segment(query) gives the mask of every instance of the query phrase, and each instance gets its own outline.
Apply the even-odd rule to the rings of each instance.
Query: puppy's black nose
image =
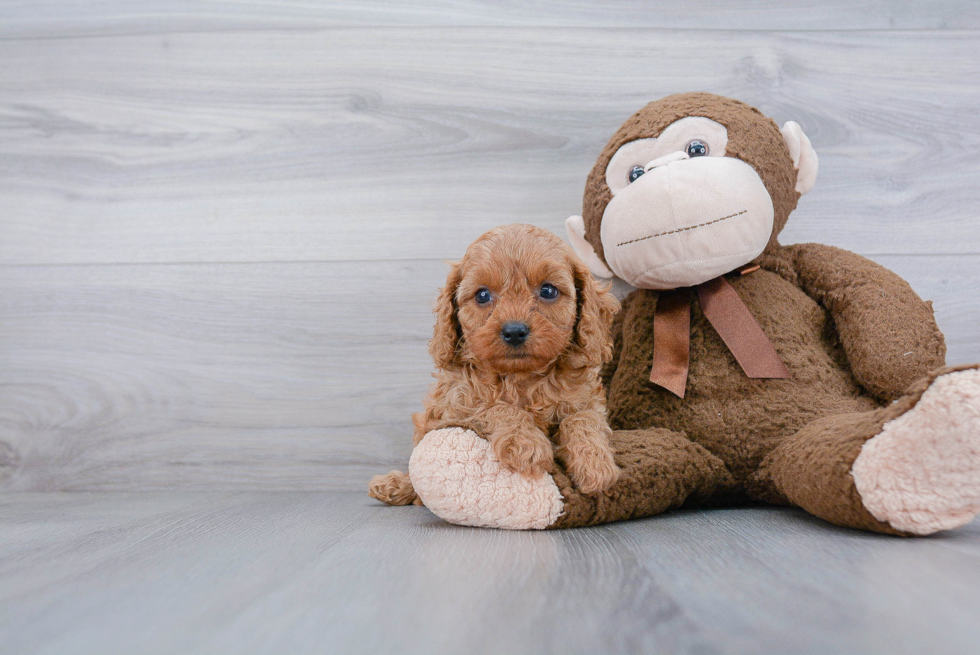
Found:
[[[530,329],[527,324],[519,322],[508,322],[503,327],[501,331],[502,338],[509,346],[517,347],[523,344],[529,335]]]

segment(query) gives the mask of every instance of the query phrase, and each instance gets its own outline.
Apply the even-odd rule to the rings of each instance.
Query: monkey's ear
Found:
[[[569,241],[574,251],[585,263],[593,274],[598,277],[606,279],[613,278],[614,274],[597,255],[593,247],[585,238],[585,229],[583,217],[578,215],[569,217],[566,221],[566,228]]]
[[[795,189],[802,196],[812,189],[816,181],[818,170],[818,158],[808,138],[803,131],[800,125],[793,121],[787,121],[782,128],[781,132],[790,152],[794,167],[797,172],[797,181]]]

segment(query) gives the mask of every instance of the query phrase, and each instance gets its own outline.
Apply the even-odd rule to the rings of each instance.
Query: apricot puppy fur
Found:
[[[600,367],[611,358],[610,325],[619,304],[613,295],[595,282],[587,266],[553,233],[530,225],[516,224],[495,228],[474,241],[459,262],[453,264],[437,302],[434,336],[428,347],[437,368],[435,386],[424,401],[424,411],[413,415],[415,445],[431,430],[454,426],[471,429],[489,441],[501,465],[527,476],[539,476],[551,470],[556,456],[564,465],[571,479],[584,494],[606,491],[620,475],[609,442],[610,429],[605,416],[605,395],[599,376]],[[421,504],[406,473],[395,471],[372,478],[368,495],[393,505]]]

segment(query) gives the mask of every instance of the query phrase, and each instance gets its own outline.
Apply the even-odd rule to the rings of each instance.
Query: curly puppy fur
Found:
[[[479,237],[467,250],[461,261],[453,264],[436,303],[434,336],[428,347],[436,365],[436,384],[424,402],[424,411],[413,415],[415,445],[431,430],[453,426],[471,429],[488,440],[502,465],[527,476],[537,477],[552,469],[555,456],[562,462],[576,486],[584,493],[603,492],[615,483],[620,474],[609,443],[610,430],[605,415],[605,396],[599,376],[600,368],[611,359],[610,325],[620,305],[608,289],[598,286],[585,264],[554,233],[529,225],[515,224],[496,228]],[[393,505],[420,504],[406,473],[394,471],[371,479],[368,495]],[[503,326],[518,323],[528,327],[526,340],[516,347],[504,340]],[[541,289],[546,283],[559,291],[556,299],[544,298]],[[477,292],[490,291],[490,302],[477,302]]]

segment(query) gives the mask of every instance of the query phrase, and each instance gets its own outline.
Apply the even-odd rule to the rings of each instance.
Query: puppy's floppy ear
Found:
[[[577,321],[573,341],[585,358],[587,367],[598,367],[612,359],[612,345],[610,337],[610,330],[614,314],[620,310],[620,303],[610,291],[608,283],[601,286],[595,281],[589,268],[578,257],[569,257],[574,272],[577,297]]]
[[[429,343],[429,352],[438,368],[447,369],[457,364],[457,356],[459,344],[462,337],[462,331],[457,316],[457,305],[455,296],[461,279],[461,262],[450,262],[450,271],[447,277],[446,285],[442,288],[436,302],[434,312],[436,316],[433,338]]]

